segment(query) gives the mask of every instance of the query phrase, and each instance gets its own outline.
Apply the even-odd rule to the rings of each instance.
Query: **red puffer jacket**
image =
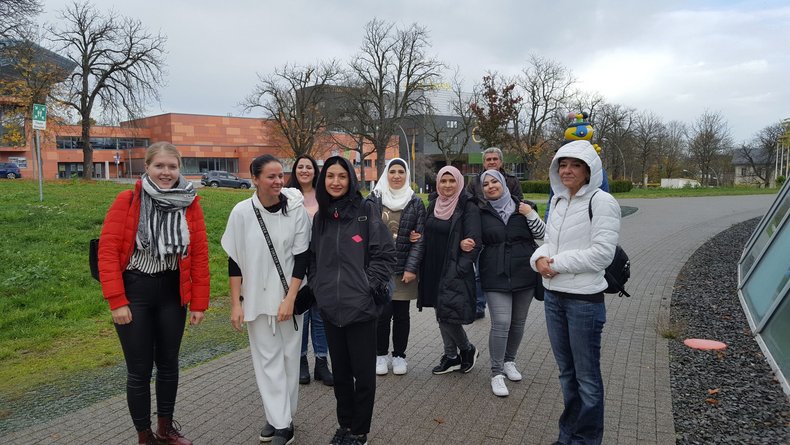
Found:
[[[120,193],[108,211],[101,231],[98,254],[100,275],[103,295],[108,300],[111,310],[128,305],[122,275],[129,263],[134,247],[139,218],[142,183],[138,180],[134,192],[128,190]],[[185,305],[189,304],[191,311],[204,311],[208,308],[210,288],[210,276],[208,260],[208,244],[203,213],[198,196],[186,210],[186,218],[190,235],[190,243],[187,256],[179,259],[181,304]]]

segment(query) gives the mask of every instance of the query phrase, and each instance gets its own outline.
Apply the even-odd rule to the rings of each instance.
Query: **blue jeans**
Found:
[[[600,367],[601,332],[606,321],[605,304],[558,297],[546,288],[544,301],[547,330],[554,355],[559,368],[559,378],[564,400],[564,410],[559,420],[559,442],[566,445],[577,444],[601,444],[604,430],[604,390]]]
[[[306,357],[308,348],[308,338],[312,332],[312,340],[314,353],[315,357],[319,357],[326,358],[328,349],[327,345],[327,341],[324,328],[324,323],[317,308],[314,307],[304,312],[302,332],[302,336],[301,355]],[[312,324],[312,330],[310,328]]]

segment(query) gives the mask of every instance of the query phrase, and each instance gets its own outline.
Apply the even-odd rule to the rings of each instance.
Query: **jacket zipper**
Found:
[[[344,327],[341,319],[342,313],[340,302],[339,288],[340,278],[340,260],[337,264],[336,285],[336,290],[335,294],[336,298],[336,307],[339,323],[338,327]],[[339,221],[336,225],[336,252],[339,256],[340,248],[339,237],[341,225],[340,227]],[[335,218],[338,218],[338,211],[335,207],[334,214]]]

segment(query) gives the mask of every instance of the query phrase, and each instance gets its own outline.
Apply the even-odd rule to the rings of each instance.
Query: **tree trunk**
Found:
[[[93,151],[90,142],[90,131],[91,127],[90,122],[90,116],[82,118],[82,130],[83,152],[83,179],[90,180],[93,176]]]

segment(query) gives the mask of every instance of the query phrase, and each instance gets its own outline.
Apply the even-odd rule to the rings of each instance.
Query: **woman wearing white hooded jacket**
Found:
[[[613,258],[619,236],[620,220],[620,206],[611,195],[599,189],[602,179],[602,163],[593,146],[588,141],[580,140],[568,143],[560,148],[553,158],[549,173],[551,185],[555,193],[551,203],[552,210],[547,221],[544,242],[531,257],[531,266],[543,277],[545,313],[548,334],[560,373],[559,377],[565,406],[559,421],[559,436],[557,444],[600,444],[603,436],[604,392],[600,368],[601,333],[606,319],[606,312],[603,291],[608,287],[603,273]]]
[[[260,434],[260,440],[277,445],[292,443],[294,436],[292,420],[297,408],[301,336],[298,327],[302,322],[302,316],[293,313],[296,294],[301,286],[309,260],[310,220],[303,203],[303,196],[298,189],[284,188],[282,164],[272,155],[264,155],[254,159],[249,168],[257,191],[252,197],[237,204],[231,212],[221,243],[228,256],[231,302],[231,323],[238,331],[246,322],[255,376],[264,406],[266,422]],[[261,225],[266,227],[288,286],[286,293]]]

